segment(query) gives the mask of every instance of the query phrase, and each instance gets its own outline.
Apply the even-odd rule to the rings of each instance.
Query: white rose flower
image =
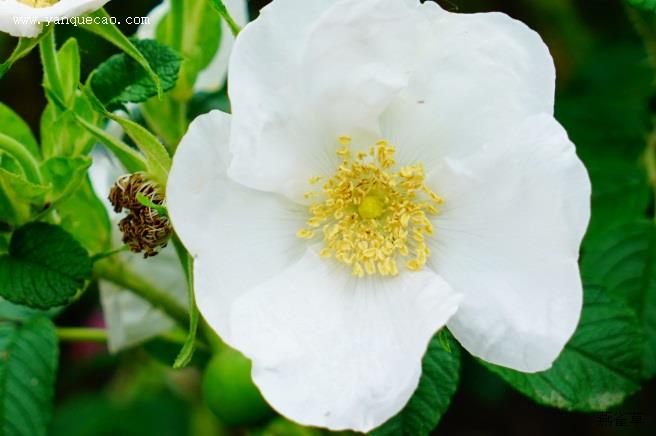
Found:
[[[231,50],[234,43],[234,37],[227,23],[223,19],[221,29],[221,40],[219,48],[211,62],[204,70],[199,73],[197,80],[194,86],[195,91],[200,92],[213,92],[219,90],[224,85],[227,73],[228,63]],[[148,14],[149,22],[140,26],[138,30],[137,35],[142,39],[155,39],[158,26],[170,10],[170,0],[164,0]],[[248,21],[248,9],[246,0],[224,0],[224,4],[237,24],[244,26]]]
[[[17,37],[36,37],[41,33],[43,26],[49,19],[62,18],[71,18],[93,12],[103,7],[110,0],[0,0],[0,31],[4,32]]]
[[[228,74],[233,115],[215,111],[196,120],[179,146],[167,186],[168,208],[175,229],[195,259],[195,291],[200,312],[223,339],[253,360],[253,379],[271,405],[288,418],[306,425],[369,431],[402,410],[418,384],[422,358],[431,337],[445,325],[470,353],[492,363],[531,373],[549,368],[575,330],[581,311],[582,291],[577,258],[590,213],[590,182],[567,134],[553,117],[555,70],[549,51],[538,35],[521,23],[499,13],[465,15],[446,12],[435,3],[412,0],[276,0],[237,37]]]

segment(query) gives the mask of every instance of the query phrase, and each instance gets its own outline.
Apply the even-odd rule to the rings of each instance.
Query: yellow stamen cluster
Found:
[[[307,222],[307,227],[298,231],[297,236],[308,240],[322,235],[325,246],[321,252],[322,257],[335,259],[351,267],[354,275],[358,277],[377,274],[384,276],[394,276],[399,274],[398,262],[405,262],[405,266],[412,271],[418,271],[426,264],[430,252],[425,239],[433,234],[433,226],[427,216],[439,213],[438,207],[445,201],[425,185],[425,171],[421,164],[402,167],[395,172],[391,170],[397,165],[394,159],[395,149],[385,141],[380,141],[366,151],[355,152],[350,148],[351,138],[343,136],[339,138],[340,145],[336,152],[342,161],[335,174],[326,181],[321,192],[314,191],[305,193],[305,199],[319,199],[308,207],[311,215]],[[316,176],[309,181],[312,186],[317,184],[324,178]]]
[[[51,6],[58,2],[60,0],[18,0],[18,2],[34,8],[43,8]]]

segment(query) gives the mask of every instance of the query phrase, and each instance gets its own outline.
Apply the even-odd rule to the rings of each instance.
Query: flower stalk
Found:
[[[67,342],[90,342],[103,343],[107,342],[108,336],[106,329],[96,328],[70,327],[61,327],[57,329],[57,335],[60,341]]]
[[[108,330],[101,328],[73,327],[61,327],[57,328],[58,339],[62,342],[91,342],[105,344],[109,338]],[[167,332],[156,337],[160,339],[173,344],[184,344],[186,340],[185,336],[177,332]],[[204,351],[209,351],[210,349],[206,344],[198,341],[196,341],[194,346],[198,349]]]

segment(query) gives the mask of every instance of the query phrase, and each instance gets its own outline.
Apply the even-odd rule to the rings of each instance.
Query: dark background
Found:
[[[540,33],[552,51],[558,70],[558,95],[557,116],[569,131],[584,161],[588,155],[620,150],[631,160],[643,149],[652,109],[653,76],[648,67],[647,56],[622,3],[610,0],[446,0],[439,3],[448,10],[463,12],[502,11],[526,23]],[[115,434],[124,435],[176,435],[189,433],[189,428],[204,428],[201,421],[208,418],[193,404],[197,401],[198,373],[172,374],[154,359],[160,352],[152,345],[134,352],[111,356],[101,347],[80,345],[64,347],[57,390],[58,406],[54,434],[79,435]],[[470,358],[465,356],[460,390],[435,434],[460,436],[623,435],[656,435],[656,383],[652,382],[623,405],[607,414],[569,413],[539,406],[514,391]],[[12,107],[38,131],[38,121],[45,102],[40,83],[40,66],[36,52],[16,64],[0,83],[0,101]],[[85,75],[116,50],[94,36],[79,29],[62,27],[58,32],[58,38],[77,37],[80,43]],[[84,300],[58,318],[58,324],[93,324],[99,313],[97,293],[87,292]],[[129,16],[145,16],[158,0],[114,1],[108,3],[107,10],[119,19]],[[0,34],[0,53],[5,59],[15,41]],[[250,1],[252,18],[267,0]],[[131,35],[137,27],[123,27],[124,32]]]

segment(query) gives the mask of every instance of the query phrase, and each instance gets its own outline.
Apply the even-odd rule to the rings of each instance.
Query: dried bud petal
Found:
[[[159,185],[150,180],[142,172],[120,177],[110,191],[109,199],[117,213],[127,209],[127,215],[119,222],[119,228],[123,235],[123,242],[134,252],[139,253],[143,252],[145,258],[157,255],[160,249],[166,246],[172,232],[172,228],[167,217],[160,215],[158,211],[144,205],[137,198],[139,193],[156,205],[163,205],[164,198]]]

